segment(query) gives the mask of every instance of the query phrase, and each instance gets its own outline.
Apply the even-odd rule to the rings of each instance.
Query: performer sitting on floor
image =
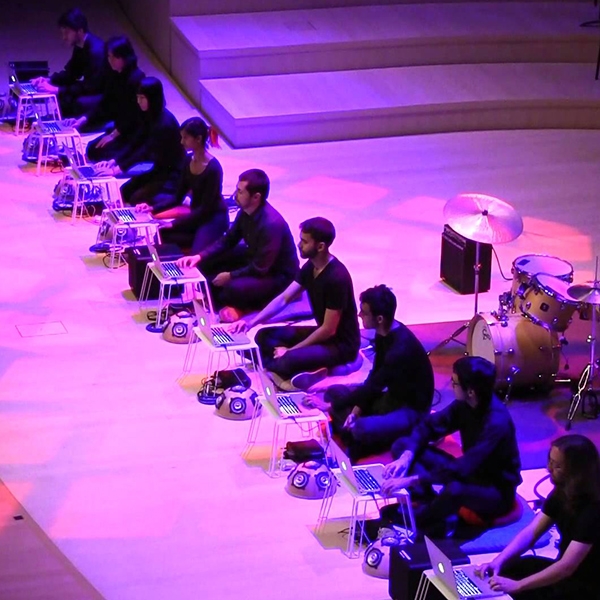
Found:
[[[410,436],[398,439],[392,446],[392,454],[398,458],[386,467],[384,475],[387,479],[382,487],[382,493],[390,495],[400,489],[418,486],[428,499],[415,513],[419,531],[433,536],[446,534],[448,524],[455,519],[461,506],[470,509],[485,521],[507,514],[514,506],[516,489],[522,480],[520,474],[521,465],[513,421],[507,408],[493,393],[496,372],[495,366],[484,358],[468,356],[459,359],[453,364],[452,383],[455,400],[445,408],[430,415],[418,424]],[[463,455],[457,459],[429,444],[457,431],[460,432]],[[431,484],[440,484],[444,487],[438,495],[433,492]]]
[[[40,77],[31,81],[39,92],[57,94],[62,117],[77,117],[90,111],[101,101],[109,66],[107,60],[106,48],[104,43],[101,39],[89,32],[88,22],[84,14],[78,9],[72,9],[59,16],[58,25],[63,41],[73,49],[72,56],[62,71],[56,72],[49,77]]]
[[[99,169],[108,175],[131,178],[121,186],[121,192],[124,203],[135,205],[145,202],[150,204],[155,196],[164,193],[175,193],[180,179],[185,157],[185,152],[181,144],[181,137],[177,120],[171,112],[167,110],[162,82],[154,77],[146,77],[141,82],[137,92],[137,100],[141,113],[140,125],[127,144],[119,150],[114,159],[97,163]],[[139,174],[128,174],[128,170],[141,163],[148,163],[148,169]]]
[[[600,579],[597,574],[600,563],[600,459],[598,449],[587,437],[575,434],[563,436],[552,442],[548,459],[548,469],[554,488],[545,501],[541,510],[530,524],[492,561],[479,567],[477,572],[484,577],[491,577],[490,582],[492,589],[510,594],[515,600],[597,600],[600,596]],[[557,527],[560,538],[558,557],[554,560],[540,556],[520,556],[533,547],[536,541],[553,526]]]
[[[216,308],[220,309],[220,317],[222,322],[233,322],[249,311],[261,309],[292,282],[298,270],[298,259],[292,235],[287,223],[281,215],[267,200],[270,189],[269,178],[263,170],[252,169],[242,173],[239,177],[235,194],[236,203],[241,208],[229,230],[216,242],[200,253],[180,259],[179,264],[185,267],[198,266],[210,285],[213,302]]]
[[[331,222],[321,217],[315,217],[302,223],[298,248],[302,259],[308,259],[292,284],[253,319],[233,325],[235,330],[246,330],[266,321],[277,314],[306,289],[317,326],[300,326],[266,327],[257,332],[255,340],[260,350],[264,367],[274,375],[275,382],[284,389],[306,389],[327,375],[327,369],[356,360],[360,345],[360,338],[356,307],[351,276],[345,266],[328,251],[335,238],[335,228]]]
[[[322,409],[329,410],[334,431],[342,436],[348,447],[348,452],[352,460],[378,452],[387,451],[398,437],[409,434],[417,422],[429,414],[434,394],[434,378],[432,366],[425,350],[414,334],[403,324],[394,319],[398,301],[392,291],[383,284],[363,291],[360,297],[360,316],[364,328],[374,330],[376,334],[373,343],[375,355],[372,369],[363,384],[355,388],[339,385],[330,386],[325,393]]]
[[[161,227],[162,242],[178,244],[183,250],[191,247],[192,253],[196,254],[204,250],[219,239],[227,231],[229,224],[228,209],[222,196],[223,170],[218,160],[208,152],[209,128],[200,117],[192,117],[181,124],[181,142],[185,150],[192,153],[186,160],[178,189],[174,194],[159,194],[152,200],[152,204],[142,203],[136,206],[136,210],[143,212],[152,212],[156,219],[175,219]],[[184,204],[184,198],[191,193],[191,201],[189,206]]]
[[[112,123],[111,129],[89,143],[86,149],[86,154],[91,162],[109,160],[115,157],[120,150],[124,148],[140,125],[141,115],[137,100],[137,93],[139,86],[145,75],[137,66],[137,57],[129,39],[123,36],[109,38],[107,43],[108,53],[108,59],[111,69],[107,79],[105,90],[101,101],[94,110],[88,112],[78,119],[73,119],[72,125],[78,129],[89,125],[93,127],[99,124],[104,125]]]

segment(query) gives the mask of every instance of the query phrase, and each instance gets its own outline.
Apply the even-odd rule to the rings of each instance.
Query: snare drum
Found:
[[[579,303],[569,298],[567,292],[569,283],[551,275],[539,274],[533,278],[531,286],[526,290],[522,299],[517,299],[518,306],[523,315],[535,323],[559,332],[564,332],[571,323],[573,314],[579,307]]]
[[[467,342],[467,351],[469,355],[482,357],[495,364],[497,372],[496,379],[496,388],[506,388],[511,382],[514,388],[547,387],[552,383],[559,368],[560,346],[557,333],[546,328],[537,325],[519,315],[511,315],[500,321],[488,313],[481,315],[476,315],[469,324]]]
[[[531,285],[533,277],[539,274],[547,274],[567,282],[573,282],[573,268],[570,263],[557,257],[545,255],[530,254],[518,257],[513,262],[512,268],[513,280],[511,292],[513,298],[524,297],[526,291]]]

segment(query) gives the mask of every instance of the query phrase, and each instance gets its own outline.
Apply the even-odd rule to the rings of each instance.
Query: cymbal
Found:
[[[464,237],[474,241],[491,244],[506,243],[518,238],[523,230],[523,222],[521,217],[511,205],[504,201],[487,195],[474,193],[463,193],[449,200],[444,207],[443,213],[445,219],[452,229]]]
[[[594,282],[596,285],[592,286],[580,284],[571,285],[567,291],[568,295],[575,300],[586,303],[596,305],[600,305],[600,286]]]

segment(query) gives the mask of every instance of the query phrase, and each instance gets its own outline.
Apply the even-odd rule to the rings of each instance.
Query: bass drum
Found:
[[[550,386],[553,382],[559,367],[560,353],[560,346],[557,333],[535,324],[519,315],[511,315],[501,321],[489,314],[475,315],[468,327],[467,350],[469,355],[482,357],[495,364],[497,372],[496,385],[497,389],[506,389],[511,382],[514,388],[541,388]]]

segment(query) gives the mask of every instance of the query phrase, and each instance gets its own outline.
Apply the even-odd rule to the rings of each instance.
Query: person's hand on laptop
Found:
[[[236,334],[241,333],[246,333],[250,329],[250,325],[247,321],[243,319],[239,319],[239,320],[232,323],[228,326],[228,330],[232,333]]]
[[[34,85],[39,92],[53,94],[58,94],[59,88],[51,84],[49,80],[44,79],[39,83]]]
[[[37,88],[41,85],[45,83],[49,83],[49,78],[45,77],[39,77],[32,79],[30,82],[33,86]]]
[[[402,477],[386,479],[383,482],[381,486],[381,491],[382,495],[390,496],[413,485],[418,480],[418,476],[409,476],[407,477]]]
[[[138,213],[147,213],[152,212],[152,208],[149,204],[145,203],[139,203],[141,204],[137,204],[134,208],[134,211]]]
[[[109,134],[104,135],[97,143],[96,146],[98,148],[102,148],[109,144],[111,142],[117,137],[114,133],[117,130],[112,130],[114,131]]]
[[[387,479],[404,477],[409,468],[413,458],[413,453],[409,451],[405,451],[399,458],[386,466],[383,473],[383,477]]]
[[[212,282],[213,284],[214,285],[218,287],[222,287],[228,284],[231,280],[231,273],[227,272],[223,272],[216,275]]]
[[[185,256],[180,258],[176,260],[176,265],[182,268],[191,268],[197,266],[201,260],[201,256],[199,253],[195,255]]]
[[[477,576],[482,579],[486,579],[492,577],[497,576],[501,568],[501,564],[496,559],[492,561],[478,565],[475,567],[474,571]]]
[[[521,591],[522,586],[522,582],[503,577],[497,575],[490,578],[489,583],[491,589],[496,592],[502,592],[509,595],[517,593]]]

